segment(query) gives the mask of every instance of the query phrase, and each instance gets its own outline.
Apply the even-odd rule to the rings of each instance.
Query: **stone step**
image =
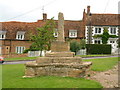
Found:
[[[46,52],[45,57],[72,57],[76,54],[73,52],[49,52],[51,53],[47,53]]]
[[[40,64],[47,63],[81,63],[82,59],[81,57],[39,57],[36,59],[36,63]]]
[[[61,76],[65,77],[63,76],[68,77],[81,77],[85,76],[88,71],[89,71],[90,67],[92,64],[91,62],[85,62],[80,64],[70,63],[72,64],[64,63],[65,64],[61,63],[57,63],[43,64],[38,64],[34,62],[34,63],[33,65],[33,61],[30,65],[30,63],[26,65],[26,71],[25,75],[26,77],[35,76]]]

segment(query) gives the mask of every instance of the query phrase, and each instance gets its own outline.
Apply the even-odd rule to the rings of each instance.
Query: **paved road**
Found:
[[[35,61],[33,60],[25,60],[27,61],[23,60],[25,61],[7,61],[2,64],[25,64],[26,62]],[[103,56],[101,57],[93,57],[81,58],[84,60],[89,59],[102,58],[115,57],[119,57],[117,56]]]

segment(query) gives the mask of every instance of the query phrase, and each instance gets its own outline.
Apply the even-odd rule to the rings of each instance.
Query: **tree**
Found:
[[[70,49],[73,53],[74,51],[76,56],[77,51],[80,49],[80,43],[76,41],[71,41],[70,44]]]
[[[33,42],[31,46],[30,47],[31,50],[40,50],[41,51],[40,56],[41,56],[43,50],[50,50],[51,42],[55,39],[53,34],[55,29],[55,23],[52,17],[51,19],[47,21],[45,25],[39,28],[37,28],[37,34],[35,35],[31,35],[31,41]]]
[[[103,44],[107,44],[107,42],[110,36],[108,32],[108,28],[104,28],[104,31],[101,37],[102,37],[102,42]]]
[[[86,47],[86,43],[85,39],[81,39],[83,40],[80,40],[80,49],[85,49]]]

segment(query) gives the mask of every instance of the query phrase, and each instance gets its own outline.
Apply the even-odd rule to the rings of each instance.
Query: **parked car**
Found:
[[[0,58],[0,64],[4,63],[4,59],[1,55]]]

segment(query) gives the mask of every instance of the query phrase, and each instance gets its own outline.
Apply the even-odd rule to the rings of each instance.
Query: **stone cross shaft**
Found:
[[[64,38],[64,18],[63,13],[60,12],[58,16],[58,34],[57,41],[65,42],[63,41],[65,41]]]

